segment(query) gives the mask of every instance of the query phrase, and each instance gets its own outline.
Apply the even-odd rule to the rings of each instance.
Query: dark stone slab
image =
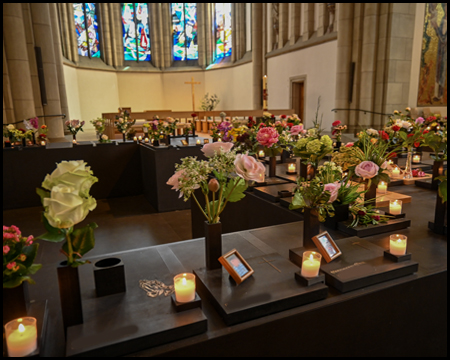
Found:
[[[195,297],[193,301],[183,303],[176,301],[176,297],[174,292],[171,296],[172,304],[177,312],[185,311],[190,310],[196,308],[200,308],[202,307],[201,302],[202,304],[201,299],[196,292]]]
[[[381,223],[377,225],[372,225],[364,226],[360,225],[354,228],[348,227],[351,223],[351,220],[344,222],[338,223],[338,230],[352,236],[365,237],[398,230],[405,229],[411,226],[411,220],[407,219],[399,218],[401,219],[394,219],[390,220],[386,223]]]
[[[411,260],[396,262],[385,258],[384,253],[384,248],[375,245],[370,242],[356,237],[343,239],[335,241],[343,254],[330,263],[321,265],[321,271],[325,274],[326,280],[326,284],[335,288],[342,293],[348,292],[412,274],[418,271],[418,263]],[[303,247],[295,249],[291,249],[289,254],[290,260],[297,264],[301,261],[301,257],[304,251]]]
[[[328,288],[323,284],[317,284],[309,287],[302,285],[296,281],[294,275],[299,269],[289,261],[277,254],[263,255],[246,260],[255,273],[239,285],[229,280],[229,273],[224,269],[208,271],[204,268],[195,270],[198,291],[209,299],[227,325],[231,325],[240,323],[320,300],[327,298]]]
[[[254,189],[254,193],[255,195],[263,198],[271,202],[279,202],[281,198],[286,196],[280,195],[280,191],[282,192],[286,191],[290,192],[290,196],[292,197],[292,192],[296,185],[297,184],[290,183],[286,183],[288,184],[272,185],[258,187]]]

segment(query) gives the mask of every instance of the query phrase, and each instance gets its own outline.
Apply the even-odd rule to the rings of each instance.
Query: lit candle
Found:
[[[138,139],[140,141],[142,141],[142,136],[139,136]]]
[[[200,139],[197,139],[196,143],[197,145],[201,145],[201,143]]]
[[[392,175],[395,177],[399,177],[400,175],[400,168],[396,167],[392,170]]]
[[[388,160],[388,165],[392,165],[391,166],[394,164],[393,160]]]
[[[149,139],[146,137],[144,140],[145,143],[149,143]]]
[[[317,252],[311,251],[306,251],[303,255],[303,259],[301,271],[301,276],[306,277],[304,278],[309,278],[318,276],[320,267],[321,259],[321,254]]]
[[[23,357],[28,355],[37,349],[37,338],[36,319],[31,317],[27,317],[10,321],[5,326],[5,333],[9,358],[10,357]]]
[[[296,171],[296,164],[294,163],[290,163],[288,166],[288,172],[293,173],[297,172]]]
[[[135,135],[133,138],[133,141],[137,142],[137,137]]]
[[[219,137],[218,142],[222,142],[222,139],[220,138]]]
[[[407,237],[403,235],[396,234],[390,236],[390,253],[394,255],[406,255]]]
[[[389,213],[393,215],[398,215],[402,214],[402,201],[400,200],[391,200],[390,202],[389,209]]]
[[[77,144],[77,143],[76,139],[74,139],[72,140],[73,144]]]
[[[378,188],[379,192],[383,194],[386,194],[387,190],[387,184],[383,181],[379,183]]]
[[[267,89],[267,75],[264,75],[263,80],[263,89]]]
[[[264,158],[265,156],[265,152],[262,150],[260,150],[258,155],[260,158]]]
[[[421,158],[420,155],[414,155],[413,158],[413,163],[419,163],[421,162]]]
[[[193,301],[195,298],[195,275],[190,273],[183,273],[185,274],[180,274],[174,277],[174,285],[176,301],[182,303]]]
[[[41,146],[46,146],[46,142],[45,141],[41,141]]]

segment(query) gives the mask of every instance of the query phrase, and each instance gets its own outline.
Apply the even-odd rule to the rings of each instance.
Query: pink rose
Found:
[[[291,128],[290,133],[291,135],[295,136],[300,134],[300,131],[301,133],[303,129],[303,125],[301,124],[299,125],[295,125]]]
[[[3,248],[3,254],[5,255],[9,253],[10,249],[10,247],[8,245],[4,245]]]
[[[262,128],[258,131],[256,139],[257,139],[258,143],[269,148],[273,146],[274,144],[278,142],[279,135],[276,129],[268,127],[264,127],[266,128]]]
[[[260,182],[264,182],[265,176],[265,170],[266,172],[265,166],[254,158],[250,156],[242,154],[238,154],[236,157],[234,164],[235,164],[235,170],[237,175],[245,180],[255,181]]]
[[[332,203],[336,200],[338,196],[338,192],[341,186],[342,185],[338,182],[334,182],[336,183],[329,183],[324,185],[324,191],[329,191],[330,193],[330,198],[328,202],[328,203]]]
[[[355,144],[353,142],[349,142],[344,146],[347,147],[351,147]]]
[[[214,143],[205,144],[201,150],[207,158],[208,157],[212,157],[217,153],[222,153],[220,152],[226,153],[230,151],[233,146],[233,143],[227,142],[216,142]]]
[[[426,120],[422,117],[418,117],[415,121],[416,124],[423,124],[425,121]]]
[[[364,179],[370,179],[374,177],[378,174],[379,168],[380,170],[379,166],[371,161],[364,161],[357,165],[355,169],[355,174],[360,177]]]

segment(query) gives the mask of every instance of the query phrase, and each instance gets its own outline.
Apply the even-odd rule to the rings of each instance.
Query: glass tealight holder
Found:
[[[308,278],[317,277],[319,274],[320,267],[322,255],[318,252],[314,251],[305,251],[302,257],[302,261],[301,276]]]
[[[191,273],[182,273],[184,274],[179,274],[174,277],[174,285],[176,301],[180,303],[184,303],[192,301],[195,299],[195,275]]]
[[[394,255],[398,255],[398,256],[407,254],[406,253],[407,241],[407,236],[398,234],[395,234],[390,236],[390,253]]]
[[[32,317],[25,317],[13,320],[5,324],[5,334],[8,353],[8,357],[24,357],[34,352],[37,348],[37,334],[36,319]]]
[[[400,200],[390,200],[389,209],[389,213],[393,215],[401,215],[402,213],[402,201]]]

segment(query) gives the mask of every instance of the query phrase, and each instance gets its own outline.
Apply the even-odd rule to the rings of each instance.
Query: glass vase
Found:
[[[404,172],[403,180],[404,179],[411,179],[413,178],[412,171],[412,159],[413,155],[412,148],[409,147],[408,149],[406,165]]]

